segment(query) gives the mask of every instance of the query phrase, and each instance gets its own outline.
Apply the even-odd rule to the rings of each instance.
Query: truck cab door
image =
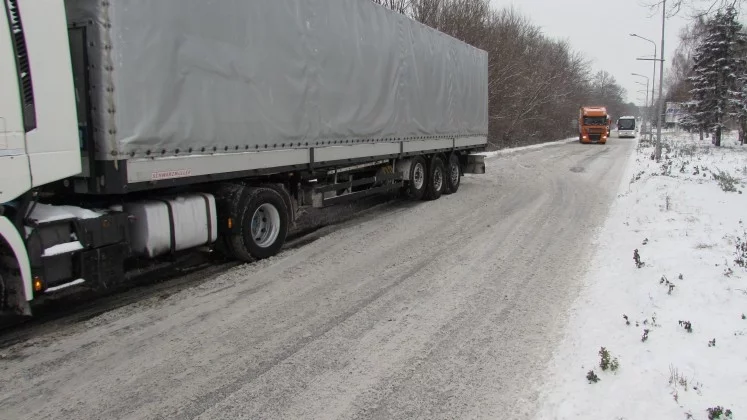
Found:
[[[3,156],[25,154],[23,143],[22,113],[19,88],[19,75],[17,67],[16,41],[9,23],[11,21],[9,11],[5,2],[2,2],[2,13],[0,13],[0,90],[1,94],[0,99],[0,152]]]
[[[3,1],[0,10],[0,93],[0,148],[0,203],[9,202],[29,190],[31,185],[31,179],[28,156],[25,145],[25,133],[22,114],[22,108],[19,85],[19,78],[16,39],[10,26],[13,18],[10,14],[14,11],[8,9],[8,2]]]
[[[63,1],[4,0],[1,19],[0,36],[3,72],[0,78],[5,84],[7,80],[15,80],[17,85],[10,96],[15,105],[15,115],[20,114],[21,126],[11,125],[5,134],[13,133],[14,139],[25,151],[30,173],[31,187],[38,187],[58,181],[80,173],[81,167],[76,117],[74,109],[74,98],[65,6]],[[12,69],[7,64],[6,56],[11,58]],[[2,102],[7,101],[4,88]],[[16,182],[17,177],[13,175],[12,180]]]

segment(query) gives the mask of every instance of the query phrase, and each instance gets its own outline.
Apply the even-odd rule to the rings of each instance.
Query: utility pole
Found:
[[[639,38],[644,40],[652,44],[654,48],[654,52],[653,57],[654,61],[652,69],[651,86],[651,106],[649,109],[649,113],[654,112],[655,102],[656,71],[657,51],[657,44],[652,40],[631,32],[630,36]],[[653,140],[653,127],[650,127],[650,140]],[[650,123],[653,124],[654,118],[652,115]]]
[[[646,98],[644,104],[644,111],[649,105],[648,96],[649,90],[648,92],[649,86],[649,79],[647,76],[636,73],[632,73],[630,74],[634,76],[646,78],[647,82],[646,83]],[[643,133],[643,129],[648,119],[646,115],[646,114],[645,110],[642,114],[643,115],[642,128],[640,131],[642,135]],[[653,86],[652,88],[652,96],[653,94]],[[643,83],[635,82],[641,84]],[[649,112],[651,108],[650,107]]]
[[[662,17],[660,53],[660,67],[659,100],[657,108],[658,118],[657,133],[657,137],[655,145],[655,158],[658,163],[661,158],[662,145],[661,144],[661,137],[663,105],[663,82],[664,60],[665,25],[666,17],[666,0],[662,0]]]
[[[652,61],[659,61],[660,65],[659,80],[659,91],[658,102],[656,107],[657,117],[657,134],[655,142],[655,153],[654,155],[657,162],[659,162],[661,158],[661,153],[662,149],[661,140],[662,116],[663,112],[663,82],[664,60],[664,51],[666,11],[666,0],[661,0],[662,14],[661,38],[660,51],[660,58],[655,57],[651,59],[643,58],[637,58],[637,60]],[[634,34],[630,35],[644,39],[646,39]],[[653,41],[647,40],[655,45],[656,45]]]

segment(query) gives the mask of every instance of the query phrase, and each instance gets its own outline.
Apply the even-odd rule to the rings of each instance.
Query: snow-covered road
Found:
[[[308,244],[261,263],[236,268],[172,295],[151,298],[0,350],[0,419],[184,418],[225,419],[290,418],[521,418],[534,412],[543,372],[562,333],[566,313],[577,293],[590,256],[593,234],[602,224],[633,150],[634,140],[613,138],[606,146],[570,143],[488,159],[488,175],[466,177],[458,193],[433,202],[388,204]]]

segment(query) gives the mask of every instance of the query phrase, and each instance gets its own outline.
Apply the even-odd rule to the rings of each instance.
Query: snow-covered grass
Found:
[[[564,338],[548,368],[546,383],[541,393],[538,419],[672,419],[747,418],[747,270],[744,266],[747,254],[747,194],[743,194],[747,177],[747,148],[736,145],[733,137],[726,138],[726,147],[717,148],[688,134],[667,134],[662,162],[658,164],[650,159],[653,149],[650,145],[640,144],[607,221],[589,254],[593,260],[582,291],[571,312]],[[602,346],[620,364],[615,371],[600,368],[600,350]],[[642,264],[638,269],[633,257],[637,248]]]

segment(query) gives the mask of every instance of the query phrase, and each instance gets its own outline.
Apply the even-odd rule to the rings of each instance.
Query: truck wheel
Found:
[[[420,200],[424,196],[428,182],[426,162],[422,156],[413,157],[410,167],[409,180],[405,192],[407,197],[414,200]]]
[[[456,154],[452,154],[449,158],[448,163],[445,170],[445,175],[444,194],[451,194],[456,193],[460,185],[461,177],[461,169],[458,156]]]
[[[225,257],[229,259],[239,259],[233,249],[230,238],[231,238],[232,224],[237,218],[239,203],[245,186],[238,183],[223,183],[213,193],[216,199],[216,208],[219,221],[218,226],[218,239],[215,245],[217,251]],[[231,221],[229,225],[229,218]]]
[[[31,311],[25,299],[18,294],[23,292],[18,288],[22,287],[20,276],[14,273],[10,268],[4,267],[0,267],[0,313],[3,317],[16,316],[31,316]]]
[[[265,188],[244,187],[239,200],[234,201],[238,206],[232,214],[237,215],[233,219],[233,225],[226,239],[226,244],[232,256],[241,261],[248,262],[273,256],[280,251],[285,241],[288,229],[288,211],[283,197],[276,190]]]
[[[11,278],[10,271],[4,267],[0,267],[0,314],[6,316],[15,312],[12,309],[12,305],[10,301],[10,295],[11,291],[10,288]]]
[[[434,156],[428,166],[428,180],[424,197],[425,200],[435,200],[441,197],[444,190],[445,180],[445,174],[443,161],[440,157]]]
[[[7,309],[8,305],[7,298],[7,290],[5,281],[7,276],[4,268],[0,267],[0,313],[4,313]]]

